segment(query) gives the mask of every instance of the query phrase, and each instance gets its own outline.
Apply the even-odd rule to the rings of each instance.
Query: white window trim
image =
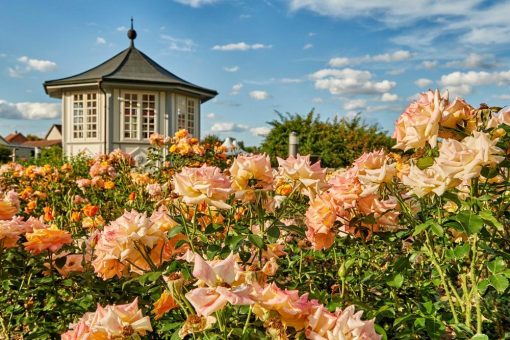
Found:
[[[193,118],[193,131],[189,132],[194,136],[198,136],[200,108],[201,103],[199,98],[191,96],[187,96],[182,94],[176,94],[175,113],[175,123],[176,131],[180,131],[181,127],[179,127],[179,97],[184,97],[186,110],[184,114],[185,116],[184,125],[184,129],[188,130],[188,100],[191,99],[195,102],[194,108],[195,110]]]
[[[154,95],[155,109],[154,107],[155,113],[154,121],[155,125],[154,128],[155,132],[159,131],[159,97],[158,92],[149,91],[129,90],[122,90],[118,99],[120,101],[119,105],[120,123],[120,127],[119,131],[120,135],[120,142],[149,142],[149,138],[142,138],[142,125],[143,125],[142,121],[143,117],[141,105],[143,95]],[[125,137],[125,121],[124,108],[125,110],[124,102],[125,94],[135,94],[138,96],[137,119],[137,138],[129,138]]]
[[[85,92],[74,92],[70,93],[71,104],[70,107],[70,132],[70,136],[72,141],[84,142],[93,141],[99,141],[100,131],[100,93],[92,91]],[[87,118],[88,116],[87,95],[94,94],[97,96],[95,100],[96,104],[95,108],[96,110],[96,137],[87,137],[88,131],[88,125]],[[81,130],[83,134],[83,138],[75,137],[74,134],[75,130],[74,129],[74,102],[75,104],[74,95],[83,95],[82,103],[83,103],[82,111],[83,109],[82,116],[83,119],[82,124],[83,129]]]

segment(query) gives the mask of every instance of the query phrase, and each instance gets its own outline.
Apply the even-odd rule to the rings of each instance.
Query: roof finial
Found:
[[[137,35],[136,31],[133,28],[133,17],[131,17],[131,28],[128,30],[127,35],[128,37],[131,41],[131,46],[134,47],[134,40],[136,39]]]

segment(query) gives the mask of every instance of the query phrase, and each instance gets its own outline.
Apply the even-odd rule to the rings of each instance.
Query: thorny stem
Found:
[[[448,300],[455,324],[459,324],[458,316],[451,296],[450,289],[447,282],[445,275],[441,267],[436,258],[434,251],[431,246],[429,235],[427,231],[425,231],[426,239],[426,247],[430,258],[434,266],[438,272]]]

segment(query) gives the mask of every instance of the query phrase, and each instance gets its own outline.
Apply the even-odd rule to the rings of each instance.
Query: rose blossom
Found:
[[[263,154],[250,156],[242,155],[238,155],[234,161],[229,171],[233,179],[233,187],[235,191],[240,192],[249,189],[251,184],[250,181],[254,181],[254,188],[267,190],[271,188],[273,180],[272,170],[269,156]]]
[[[442,118],[440,122],[441,126],[454,129],[464,121],[466,121],[472,117],[473,107],[468,104],[461,98],[457,97],[454,102],[449,104],[442,113]]]
[[[193,276],[198,279],[198,287],[185,294],[186,297],[193,306],[199,316],[208,316],[217,311],[222,309],[228,303],[235,305],[248,305],[254,303],[249,296],[251,288],[245,284],[237,285],[235,283],[236,278],[240,271],[232,253],[225,260],[205,261],[199,254],[194,254],[193,259],[194,263]]]
[[[219,168],[212,166],[208,166],[204,164],[201,168],[190,168],[186,167],[179,173],[174,175],[173,182],[175,187],[174,191],[178,194],[183,197],[183,201],[188,204],[198,204],[204,202],[222,209],[227,209],[231,206],[225,203],[232,191],[230,180],[223,174]]]
[[[357,170],[357,176],[363,188],[361,196],[364,196],[375,193],[383,183],[390,183],[396,174],[396,164],[394,163],[389,164],[389,158],[382,149],[379,151],[365,153],[356,160],[353,165]]]
[[[438,90],[434,92],[430,91],[421,93],[419,99],[412,103],[408,107],[396,122],[395,129],[393,136],[397,142],[394,148],[405,150],[423,148],[427,142],[432,147],[436,146],[439,129],[439,124],[442,118],[442,113],[448,104],[448,92],[442,98]]]
[[[328,249],[334,242],[335,235],[332,231],[333,226],[336,219],[335,209],[336,209],[331,197],[328,193],[324,193],[312,200],[306,213],[306,224],[308,228],[306,232],[306,236],[312,243],[315,250]]]
[[[19,239],[21,234],[25,233],[27,228],[26,222],[24,222],[22,217],[18,217],[14,216],[11,220],[0,220],[0,248],[8,249],[11,248],[16,247],[16,244]]]
[[[448,188],[454,187],[459,184],[459,181],[455,181],[446,174],[443,169],[436,164],[423,170],[419,169],[416,165],[412,164],[409,171],[409,174],[403,176],[403,184],[409,187],[411,193],[413,193],[419,197],[425,196],[431,193],[434,193],[440,197]]]
[[[499,156],[504,154],[503,150],[495,146],[498,140],[491,140],[488,134],[481,132],[474,131],[472,136],[468,136],[460,142],[453,139],[447,139],[442,142],[439,151],[439,155],[436,159],[437,164],[443,171],[447,175],[465,182],[480,175],[482,167],[486,165],[491,166],[496,164],[502,161],[505,157]]]
[[[277,157],[277,160],[279,164],[278,173],[278,177],[282,177],[291,181],[299,184],[301,193],[313,197],[319,190],[326,186],[325,179],[326,169],[321,168],[319,161],[313,164],[311,164],[309,155],[305,156],[302,156],[298,154],[296,158],[292,155],[285,159]]]
[[[23,243],[26,250],[36,255],[42,252],[47,250],[54,253],[58,251],[63,245],[72,243],[72,238],[70,233],[66,231],[58,229],[55,225],[51,227],[41,229],[37,229],[32,232],[27,233],[26,236],[27,242]]]
[[[121,305],[109,305],[103,308],[99,305],[94,313],[87,313],[80,319],[78,323],[70,326],[70,330],[61,336],[62,340],[89,339],[119,339],[133,335],[144,336],[148,332],[152,332],[152,329],[149,316],[143,316],[142,312],[138,307],[138,297],[132,303]]]

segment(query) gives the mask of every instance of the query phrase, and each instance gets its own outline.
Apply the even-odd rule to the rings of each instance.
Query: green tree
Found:
[[[286,158],[288,154],[288,136],[293,131],[297,132],[299,137],[299,153],[303,155],[310,154],[319,158],[323,166],[336,168],[347,166],[364,152],[379,149],[390,149],[394,142],[390,137],[376,125],[370,125],[364,122],[359,115],[351,119],[343,118],[336,118],[323,121],[313,110],[306,115],[294,114],[277,112],[278,118],[267,123],[273,127],[261,145],[261,150],[269,154],[273,162],[276,162],[276,156]]]
[[[224,142],[220,139],[220,137],[214,134],[211,134],[206,136],[202,139],[201,143],[206,144],[212,145],[213,146],[219,143],[220,144]]]
[[[11,155],[12,155],[12,151],[6,147],[0,146],[0,163],[6,163],[12,160]]]

